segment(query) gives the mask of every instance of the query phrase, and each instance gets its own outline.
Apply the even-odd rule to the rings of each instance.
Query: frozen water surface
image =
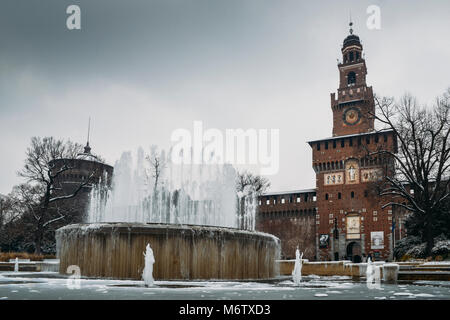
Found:
[[[0,272],[0,299],[5,300],[30,299],[74,299],[78,300],[101,299],[137,300],[141,299],[198,300],[202,299],[217,300],[262,300],[269,299],[278,300],[283,299],[298,300],[302,299],[313,300],[319,299],[348,300],[375,300],[450,299],[449,282],[426,281],[417,281],[412,283],[388,284],[381,283],[379,288],[369,289],[365,281],[353,281],[348,277],[329,277],[303,276],[300,286],[296,286],[290,277],[283,277],[266,281],[155,281],[153,287],[144,287],[144,281],[96,279],[80,279],[80,289],[69,289],[68,278],[54,272],[28,273],[19,271],[18,273],[10,272]]]

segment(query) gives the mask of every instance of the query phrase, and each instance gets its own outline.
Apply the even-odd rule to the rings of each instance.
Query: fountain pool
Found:
[[[340,276],[326,277],[312,276],[303,276],[301,286],[296,286],[290,277],[281,277],[273,280],[251,281],[155,281],[153,287],[145,287],[142,281],[128,280],[94,279],[81,278],[79,289],[69,289],[67,285],[67,276],[52,272],[31,273],[27,272],[0,272],[0,300],[32,299],[71,300],[89,300],[93,299],[110,300],[194,300],[198,301],[211,300],[375,300],[450,300],[450,283],[446,281],[426,281],[400,282],[396,284],[383,283],[377,288],[370,289],[364,281],[352,281],[351,277]]]
[[[60,260],[60,273],[65,274],[68,267],[72,265],[78,266],[82,276],[121,279],[141,279],[144,266],[143,252],[147,244],[151,243],[155,260],[153,272],[155,280],[181,279],[185,280],[202,279],[266,279],[278,276],[276,260],[280,257],[280,240],[274,236],[255,231],[255,214],[257,206],[257,195],[251,186],[237,193],[236,186],[237,171],[229,164],[180,165],[171,163],[170,158],[152,148],[150,155],[145,155],[143,150],[139,148],[135,162],[130,152],[125,152],[115,166],[112,191],[100,182],[92,192],[87,224],[69,225],[56,231],[57,253]]]

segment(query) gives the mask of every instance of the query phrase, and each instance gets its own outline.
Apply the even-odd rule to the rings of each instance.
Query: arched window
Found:
[[[354,198],[354,192],[352,190],[351,194],[351,198]]]
[[[356,76],[355,71],[354,73],[353,71],[348,73],[347,78],[348,85],[354,85],[356,82]]]
[[[354,60],[354,53],[352,52],[349,53],[349,58],[350,62]]]
[[[327,192],[325,195],[325,200],[328,200],[329,198],[329,196]]]

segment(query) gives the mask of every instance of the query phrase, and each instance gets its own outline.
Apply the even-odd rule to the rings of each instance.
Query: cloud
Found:
[[[278,175],[271,176],[272,190],[308,188],[315,186],[314,173],[311,167],[311,151],[306,141],[331,136],[332,120],[329,94],[337,89],[338,81],[336,59],[341,57],[340,46],[347,33],[348,8],[352,8],[355,32],[362,38],[368,69],[368,82],[378,94],[400,96],[407,90],[418,96],[420,101],[428,102],[450,85],[447,76],[450,72],[450,65],[445,63],[450,52],[450,45],[447,40],[450,21],[446,16],[450,3],[437,1],[424,3],[419,1],[397,2],[377,1],[324,1],[319,4],[288,0],[279,2],[260,0],[236,1],[193,0],[189,1],[123,1],[119,0],[77,1],[82,11],[82,30],[72,32],[65,28],[65,8],[74,1],[48,0],[44,1],[3,0],[0,15],[0,127],[0,148],[5,151],[0,159],[0,193],[7,193],[18,180],[15,174],[21,165],[30,137],[50,135],[85,143],[88,117],[92,118],[92,148],[112,164],[119,158],[121,152],[155,144],[167,148],[171,132],[178,128],[192,129],[193,120],[202,120],[207,128],[246,128],[280,129],[280,170]],[[379,32],[365,29],[366,9],[369,4],[377,4],[381,6],[382,28]]]

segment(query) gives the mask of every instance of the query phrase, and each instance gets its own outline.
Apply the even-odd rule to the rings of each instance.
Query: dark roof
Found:
[[[310,141],[306,142],[309,144],[316,142],[318,142],[330,140],[340,139],[352,137],[363,136],[368,135],[381,134],[390,132],[394,132],[394,130],[390,129],[382,129],[384,130],[373,131],[369,132],[361,133],[346,135],[330,137],[322,139]]]
[[[357,35],[351,34],[344,39],[343,44],[343,49],[349,46],[353,45],[357,45],[361,47],[362,47],[360,40],[360,39]]]
[[[292,190],[288,191],[270,192],[264,193],[260,196],[270,196],[279,195],[296,194],[311,193],[316,192],[316,189],[311,188],[311,189]]]

